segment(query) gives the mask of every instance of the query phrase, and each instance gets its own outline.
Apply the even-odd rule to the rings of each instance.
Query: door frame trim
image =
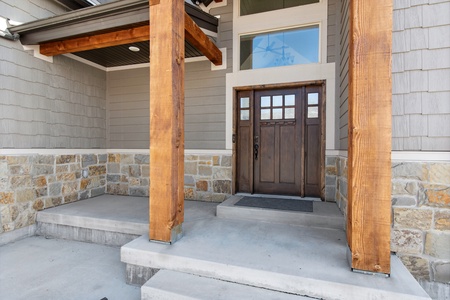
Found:
[[[237,136],[239,107],[238,102],[238,92],[243,91],[249,91],[279,89],[300,88],[306,86],[315,85],[320,86],[322,94],[321,101],[321,107],[320,130],[321,134],[320,145],[320,151],[321,155],[319,164],[320,168],[320,196],[323,202],[325,199],[325,163],[326,133],[326,80],[313,80],[311,81],[307,81],[284,83],[243,86],[239,86],[233,87],[233,120],[232,133],[233,137],[232,148],[232,189],[234,194],[238,192],[237,189],[238,182],[237,175],[238,177],[237,168],[237,150],[236,146],[237,144],[235,140]],[[253,175],[252,173],[250,183],[252,192],[253,190]],[[253,141],[253,130],[251,130],[251,137]],[[253,171],[253,160],[250,167]],[[251,127],[254,126],[252,117]],[[252,98],[254,98],[253,94]]]

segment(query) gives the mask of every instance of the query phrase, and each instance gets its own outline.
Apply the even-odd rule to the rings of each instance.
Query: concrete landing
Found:
[[[148,198],[144,197],[137,197],[110,195],[104,195],[48,209],[38,212],[37,219],[36,234],[42,236],[107,245],[116,246],[121,246],[144,234],[148,233],[149,223],[149,209]],[[185,219],[194,220],[205,213],[209,215],[214,214],[217,204],[194,201],[185,201]]]
[[[184,237],[172,246],[149,242],[147,234],[121,247],[121,260],[128,264],[187,273],[257,287],[311,297],[327,299],[409,299],[430,299],[396,256],[392,256],[392,274],[391,278],[354,273],[350,271],[346,258],[346,238],[343,230],[328,229],[261,222],[225,219],[205,215],[204,217],[196,220],[186,221],[184,225]]]
[[[121,246],[148,232],[148,199],[144,198],[104,195],[98,197],[80,201],[41,211],[37,215],[36,235],[62,239],[114,246]]]
[[[313,201],[313,213],[305,212],[287,211],[272,209],[266,209],[251,207],[239,206],[235,206],[236,203],[244,197],[249,195],[234,195],[222,203],[217,208],[217,215],[219,218],[249,220],[288,224],[294,225],[316,227],[336,229],[344,229],[344,219],[342,214],[335,203],[330,203],[319,201]]]
[[[144,285],[141,287],[141,299],[144,300],[191,300],[195,299],[202,300],[220,300],[235,299],[258,300],[311,300],[312,298],[298,296],[239,284],[183,273],[165,270],[161,270]]]
[[[99,300],[105,297],[109,300],[140,300],[140,288],[128,285],[124,281],[125,275],[125,266],[120,261],[120,248],[65,240],[47,239],[43,237],[30,237],[0,247],[0,300],[77,300],[86,299]]]
[[[93,229],[97,230],[110,231],[137,235],[141,235],[148,232],[148,198],[140,197],[133,197],[108,195],[101,196],[72,203],[40,211],[37,216],[37,222]]]

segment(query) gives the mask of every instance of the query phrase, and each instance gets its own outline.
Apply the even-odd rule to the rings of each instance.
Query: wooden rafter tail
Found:
[[[52,56],[70,53],[83,51],[103,48],[143,41],[149,41],[149,25],[145,25],[137,27],[108,33],[100,34],[84,37],[69,39],[62,41],[48,42],[40,45],[40,54],[48,56]]]
[[[186,40],[203,53],[213,64],[217,66],[222,65],[222,53],[217,47],[200,28],[192,19],[186,12],[185,14],[185,36]]]

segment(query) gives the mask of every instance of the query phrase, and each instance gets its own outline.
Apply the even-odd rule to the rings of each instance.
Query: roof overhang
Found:
[[[149,0],[123,0],[115,2],[85,8],[48,18],[38,20],[15,26],[9,27],[9,31],[14,34],[19,34],[21,43],[25,45],[41,45],[52,42],[85,37],[141,27],[149,24]],[[148,63],[148,42],[139,41],[134,43],[72,53],[76,55],[105,67],[110,67],[141,63]],[[190,4],[185,3],[185,10],[187,14],[204,33],[211,37],[216,36],[218,31],[218,19]],[[186,40],[186,57],[198,57],[204,54]],[[141,49],[140,53],[129,52],[128,48],[131,44],[137,46]]]

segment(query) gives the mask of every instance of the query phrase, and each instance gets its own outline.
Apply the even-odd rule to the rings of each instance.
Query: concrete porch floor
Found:
[[[267,289],[326,299],[430,299],[402,264],[397,257],[392,256],[392,273],[391,278],[358,274],[350,271],[346,258],[347,250],[345,232],[341,229],[334,229],[311,227],[251,220],[228,219],[215,217],[217,203],[185,201],[185,221],[183,225],[184,237],[173,245],[167,245],[148,242],[148,198],[103,195],[99,197],[81,201],[42,211],[38,215],[40,234],[51,237],[55,234],[62,239],[67,231],[70,240],[75,237],[79,240],[89,235],[73,235],[77,228],[95,230],[99,235],[103,232],[116,232],[139,237],[121,247],[121,260],[126,264],[161,269],[190,274]],[[29,268],[4,269],[2,264],[0,273],[16,272],[18,277],[26,275],[37,278],[43,276],[42,271],[33,269],[31,276]],[[14,244],[24,243],[26,245],[29,238],[15,243],[0,247],[0,251],[14,251]],[[75,279],[65,283],[83,288]],[[57,246],[48,245],[47,250],[58,251]],[[58,277],[58,270],[54,270],[52,276]],[[47,234],[45,231],[47,225],[51,229]],[[49,282],[42,282],[42,289]],[[76,299],[76,297],[67,297],[64,299]],[[0,290],[5,288],[3,281]],[[80,264],[84,258],[80,255]],[[90,260],[91,264],[95,264],[95,260]],[[118,262],[124,269],[124,265]]]

